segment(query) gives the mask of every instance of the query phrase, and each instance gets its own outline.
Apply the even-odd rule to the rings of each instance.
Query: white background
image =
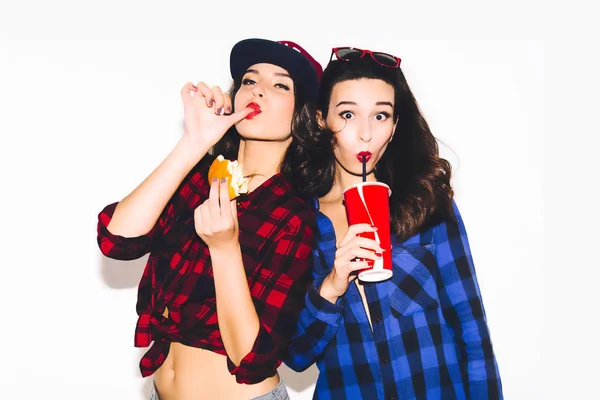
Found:
[[[189,80],[229,87],[228,53],[235,42],[250,37],[296,41],[325,66],[333,46],[348,45],[400,55],[403,69],[435,136],[442,140],[441,153],[453,163],[456,198],[467,226],[506,399],[549,399],[568,384],[556,355],[577,345],[577,338],[557,345],[547,334],[545,286],[548,270],[544,258],[544,34],[535,19],[538,3],[490,6],[449,4],[409,7],[398,2],[378,2],[378,7],[342,2],[329,5],[307,2],[215,3],[113,2],[92,3],[1,3],[0,14],[0,168],[3,193],[0,197],[2,214],[0,301],[4,311],[0,323],[0,399],[145,399],[151,382],[140,377],[138,363],[143,351],[133,347],[136,289],[146,258],[124,263],[103,258],[95,245],[97,213],[107,204],[125,197],[166,155],[181,135],[182,111],[178,90]],[[293,400],[310,399],[317,372],[314,367],[299,375],[284,367],[280,368]],[[577,362],[566,372],[588,386],[594,371]],[[587,393],[580,383],[565,393]]]

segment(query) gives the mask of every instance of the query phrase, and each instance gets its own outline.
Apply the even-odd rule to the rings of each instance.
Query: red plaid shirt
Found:
[[[135,347],[147,347],[155,341],[140,361],[141,376],[150,376],[161,366],[168,354],[170,341],[213,351],[226,356],[218,325],[214,281],[209,249],[195,232],[193,210],[208,198],[209,186],[206,177],[210,159],[197,165],[186,178],[165,208],[152,230],[144,236],[129,238],[111,234],[107,229],[117,203],[108,205],[99,215],[98,232],[98,244],[103,254],[111,258],[123,260],[135,259],[151,252],[139,285],[137,306],[138,320],[135,333]],[[310,279],[309,257],[313,243],[314,215],[307,205],[297,197],[283,175],[277,174],[251,193],[238,199],[239,240],[249,287],[260,322],[260,329],[252,349],[237,367],[227,358],[230,371],[239,383],[256,383],[274,375],[297,324],[297,320]],[[168,318],[163,316],[166,307],[169,311]]]

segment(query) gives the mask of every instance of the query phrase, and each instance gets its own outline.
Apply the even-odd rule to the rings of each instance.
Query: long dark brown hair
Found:
[[[294,84],[295,103],[291,127],[292,142],[287,149],[280,167],[280,171],[295,190],[299,196],[306,200],[314,197],[315,193],[316,180],[315,175],[311,173],[310,161],[315,153],[314,151],[319,133],[316,119],[315,104],[307,99],[302,83],[291,76]],[[213,155],[222,155],[228,159],[237,159],[240,142],[240,135],[233,125],[213,148]],[[229,92],[233,105],[235,101],[235,96],[242,84],[242,76],[235,79]]]
[[[450,184],[451,176],[451,164],[439,156],[438,144],[420,110],[401,69],[384,67],[367,57],[350,62],[335,60],[330,62],[323,73],[317,106],[325,121],[334,84],[344,81],[362,79],[379,79],[391,85],[395,93],[394,118],[398,121],[393,138],[375,168],[377,180],[388,184],[392,190],[390,201],[391,225],[399,240],[404,240],[424,229],[438,223],[452,215],[452,205],[453,191]],[[316,191],[319,197],[325,195],[333,185],[335,170],[335,159],[333,151],[335,144],[335,133],[328,129],[323,129],[318,137],[320,158],[318,165],[319,185]]]

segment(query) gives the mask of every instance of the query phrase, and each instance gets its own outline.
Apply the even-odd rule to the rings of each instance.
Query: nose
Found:
[[[255,98],[258,97],[262,98],[264,97],[264,93],[263,89],[259,83],[257,83],[253,86],[252,91],[252,93]]]
[[[372,133],[371,127],[369,121],[364,122],[360,128],[360,129],[358,137],[361,142],[366,143],[370,142],[371,141],[373,136]]]

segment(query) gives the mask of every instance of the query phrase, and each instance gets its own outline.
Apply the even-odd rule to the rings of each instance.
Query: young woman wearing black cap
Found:
[[[303,200],[312,196],[311,174],[307,172],[309,157],[305,144],[313,139],[316,131],[312,103],[316,98],[321,66],[297,44],[249,38],[238,43],[232,48],[230,64],[234,82],[231,97],[202,83],[185,85],[181,91],[184,108],[184,135],[164,161],[135,189],[119,202],[108,205],[99,214],[98,245],[105,256],[123,260],[134,259],[150,253],[139,287],[137,310],[139,316],[134,343],[139,347],[151,346],[139,363],[143,377],[154,374],[153,399],[170,400],[215,399],[285,399],[288,394],[276,371],[293,332],[310,276],[308,258],[313,243],[314,215]],[[208,178],[208,170],[217,155],[238,161],[247,179],[248,192],[230,201],[228,181]]]

